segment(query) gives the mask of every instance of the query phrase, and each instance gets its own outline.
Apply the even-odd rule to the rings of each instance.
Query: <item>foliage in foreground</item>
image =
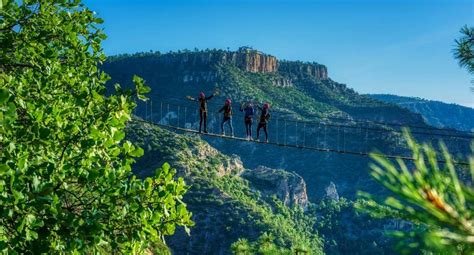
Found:
[[[474,27],[470,27],[466,25],[460,30],[462,37],[456,40],[455,39],[456,47],[454,50],[454,56],[458,61],[460,66],[467,69],[470,74],[474,75]]]
[[[388,217],[399,218],[415,224],[411,231],[403,232],[393,232],[395,236],[403,238],[400,247],[404,252],[408,252],[412,249],[422,249],[436,253],[455,254],[472,254],[474,250],[474,220],[472,214],[474,210],[474,189],[472,185],[474,176],[474,154],[469,157],[471,179],[460,180],[459,173],[454,161],[445,147],[441,143],[442,157],[445,163],[439,163],[438,153],[429,145],[419,145],[406,133],[409,145],[413,153],[414,162],[412,166],[399,159],[394,163],[385,158],[373,155],[375,163],[371,165],[372,170],[371,175],[380,183],[392,192],[396,196],[390,196],[384,199],[377,199],[368,194],[362,193],[360,194],[369,201],[360,205],[359,209],[368,212],[377,217]],[[410,171],[413,166],[414,170]]]
[[[0,9],[0,212],[0,252],[5,253],[139,253],[153,245],[163,243],[163,236],[173,234],[176,225],[191,226],[190,214],[181,199],[187,188],[182,179],[174,180],[174,171],[166,164],[152,176],[141,181],[131,173],[131,164],[143,154],[143,150],[124,140],[124,129],[134,107],[134,95],[146,100],[143,94],[149,91],[142,79],[135,77],[136,91],[123,91],[117,86],[118,94],[105,97],[105,83],[109,77],[97,69],[97,64],[105,59],[100,46],[105,36],[96,26],[101,20],[79,2],[71,1],[4,1]]]

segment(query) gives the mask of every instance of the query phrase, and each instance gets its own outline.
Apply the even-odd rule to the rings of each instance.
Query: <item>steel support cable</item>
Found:
[[[284,144],[288,144],[287,137],[287,127],[288,125],[287,120],[284,120]],[[365,153],[368,153],[368,132],[371,128],[363,128],[366,130],[365,139]],[[329,148],[329,144],[327,141],[327,125],[323,124],[325,125],[325,138],[324,140],[325,144],[325,148],[328,149]],[[340,126],[338,126],[337,143],[337,150],[341,150],[340,141],[339,143],[340,137],[339,139],[340,133],[339,135]],[[214,130],[213,120],[214,121],[213,115],[212,113],[209,117],[211,120],[211,126],[210,128],[212,133]],[[170,113],[170,104],[167,104],[167,106],[168,112],[166,116],[168,124],[169,123],[170,123],[169,117]],[[148,115],[146,109],[145,116],[145,120],[149,120]],[[341,149],[345,151],[345,145],[344,143],[343,149]],[[219,124],[217,120],[216,122],[218,124]],[[148,107],[145,108],[148,109]]]
[[[154,102],[150,100],[150,119],[152,123],[153,121],[153,106],[152,102]]]
[[[251,142],[258,143],[278,146],[281,147],[285,147],[303,149],[318,151],[323,152],[330,152],[334,153],[352,155],[368,157],[368,156],[373,155],[381,156],[392,159],[399,159],[412,161],[417,160],[411,157],[378,153],[368,153],[352,151],[347,151],[336,149],[323,148],[311,146],[305,146],[288,144],[284,144],[273,142],[262,142],[255,140]],[[198,134],[202,136],[217,137],[229,140],[247,141],[247,139],[239,137],[234,137],[221,135],[213,133],[201,133],[196,130],[183,128],[174,126],[154,123],[148,121],[136,119],[136,121],[153,125],[185,132]],[[454,161],[453,164],[467,166],[471,165],[468,162]],[[437,160],[438,163],[446,163],[446,160]]]

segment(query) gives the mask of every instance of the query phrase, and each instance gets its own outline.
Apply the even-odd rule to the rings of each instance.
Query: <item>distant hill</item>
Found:
[[[452,128],[464,131],[470,131],[474,130],[474,109],[456,104],[450,104],[442,102],[413,97],[407,97],[385,94],[370,94],[369,96],[387,103],[392,103],[400,106],[422,115],[426,122],[433,126],[440,127]]]

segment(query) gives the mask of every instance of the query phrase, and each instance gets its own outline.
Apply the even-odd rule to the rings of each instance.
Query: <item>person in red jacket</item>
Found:
[[[267,124],[270,118],[269,110],[270,106],[269,103],[266,103],[262,106],[264,107],[261,107],[257,105],[257,107],[261,112],[259,123],[257,127],[257,141],[259,141],[260,129],[263,128],[265,135],[265,142],[268,143],[268,135]]]
[[[204,93],[205,92],[200,92],[198,100],[190,96],[186,96],[189,100],[199,102],[199,114],[200,118],[199,127],[199,133],[201,133],[202,129],[203,126],[204,128],[204,133],[208,133],[207,128],[207,112],[208,110],[207,105],[208,101],[214,97],[218,93],[216,92],[211,95],[212,96],[206,97]]]
[[[224,106],[219,110],[219,113],[222,112],[224,113],[223,120],[221,123],[221,131],[222,135],[225,135],[224,124],[227,123],[228,123],[230,130],[232,138],[234,135],[232,121],[232,117],[233,111],[232,113],[231,99],[226,99]]]

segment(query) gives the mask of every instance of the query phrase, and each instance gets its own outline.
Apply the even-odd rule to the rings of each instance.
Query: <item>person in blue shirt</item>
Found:
[[[244,122],[246,130],[246,136],[247,140],[253,140],[252,135],[252,130],[253,118],[255,114],[255,110],[253,105],[251,102],[247,102],[247,103],[241,105],[240,110],[242,112],[244,112]]]

